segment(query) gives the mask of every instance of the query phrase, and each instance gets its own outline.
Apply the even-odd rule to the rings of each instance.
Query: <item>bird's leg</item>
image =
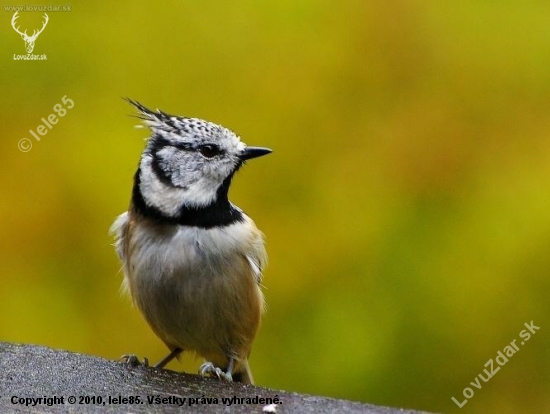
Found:
[[[140,361],[138,356],[134,354],[125,354],[120,357],[119,360],[125,364],[132,367],[139,366],[143,366],[148,367],[149,365],[148,358],[144,357],[142,362]]]
[[[233,381],[232,377],[232,373],[234,365],[234,359],[231,357],[229,357],[229,360],[226,373],[225,374],[227,378],[228,376],[228,381],[231,382]]]
[[[227,371],[225,372],[219,367],[214,366],[214,364],[208,361],[202,364],[199,370],[199,374],[203,376],[209,375],[210,376],[216,376],[218,379],[227,381],[228,383],[233,381],[232,375],[232,371],[234,366],[234,359],[231,357],[229,357],[229,363],[228,361]]]
[[[167,364],[179,355],[183,350],[180,348],[175,348],[165,357],[156,364],[155,363],[154,368],[158,368],[160,369],[164,368]]]

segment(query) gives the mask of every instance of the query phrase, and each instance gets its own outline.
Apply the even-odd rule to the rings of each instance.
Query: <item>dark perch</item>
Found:
[[[257,397],[277,399],[276,413],[363,413],[379,414],[402,413],[419,413],[414,411],[381,407],[349,401],[277,391],[260,387],[223,382],[192,375],[145,367],[128,367],[121,363],[96,357],[31,345],[22,345],[0,342],[0,412],[36,412],[53,413],[68,412],[151,413],[180,412],[184,410],[191,413],[261,413],[265,403],[227,405],[222,402],[222,398],[252,398]],[[33,407],[12,403],[12,397],[26,398],[50,397],[63,397],[64,404],[48,406],[42,403]],[[171,403],[149,404],[146,396],[186,398],[183,408]],[[141,404],[108,404],[108,396],[117,398],[135,396],[140,396]],[[78,404],[80,397],[102,396],[106,405],[88,400],[88,404]],[[201,398],[217,398],[218,403],[202,404]],[[76,404],[69,404],[68,399],[71,395],[76,397]],[[190,406],[189,398],[197,399]]]

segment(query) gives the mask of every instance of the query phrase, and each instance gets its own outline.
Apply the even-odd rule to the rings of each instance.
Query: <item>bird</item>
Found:
[[[124,276],[123,287],[150,327],[171,352],[154,367],[163,369],[172,359],[181,357],[182,352],[193,352],[206,360],[199,368],[199,375],[254,385],[248,360],[253,342],[259,328],[265,305],[262,290],[262,274],[267,262],[264,235],[246,213],[228,200],[228,192],[235,173],[249,160],[272,153],[270,148],[248,146],[232,131],[220,125],[197,118],[170,115],[158,109],[154,112],[133,99],[126,98],[137,111],[137,116],[151,132],[141,156],[134,178],[129,209],[115,220],[110,230],[115,239],[114,245],[120,259]],[[126,363],[136,362],[136,355],[125,355]]]

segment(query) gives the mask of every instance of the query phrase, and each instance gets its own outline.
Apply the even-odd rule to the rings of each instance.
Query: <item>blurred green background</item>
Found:
[[[171,113],[204,118],[232,128],[249,144],[273,147],[273,155],[248,164],[234,181],[230,199],[251,215],[267,237],[270,263],[265,275],[268,310],[250,359],[258,385],[393,406],[448,412],[550,412],[549,338],[550,196],[550,2],[346,0],[340,2],[295,0],[251,1],[206,1],[138,2],[122,1],[108,5],[72,3],[72,12],[50,12],[48,25],[36,41],[34,54],[47,54],[47,61],[14,61],[13,54],[25,54],[23,39],[9,26],[14,11],[1,10],[0,98],[1,130],[0,265],[0,340],[45,345],[114,359],[130,351],[157,361],[167,352],[126,298],[118,293],[122,277],[107,231],[112,221],[128,206],[133,176],[147,132],[134,129],[133,109],[120,98],[126,96]],[[531,319],[540,329],[480,391],[468,384],[485,368],[484,364],[512,341]],[[31,135],[66,94],[76,105],[38,142]],[[21,12],[18,24],[30,32],[41,25],[42,13]],[[461,401],[464,387],[474,388],[475,396],[460,410],[450,397]],[[200,362],[187,357],[184,364],[173,363],[171,369],[194,371]],[[18,141],[26,136],[34,145],[27,154],[18,150]]]

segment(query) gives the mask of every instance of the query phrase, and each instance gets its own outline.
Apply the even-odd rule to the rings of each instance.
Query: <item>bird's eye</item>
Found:
[[[206,145],[202,145],[199,147],[199,151],[204,157],[208,158],[212,158],[215,156],[220,154],[221,152],[220,148],[216,145],[210,144],[204,144]]]

